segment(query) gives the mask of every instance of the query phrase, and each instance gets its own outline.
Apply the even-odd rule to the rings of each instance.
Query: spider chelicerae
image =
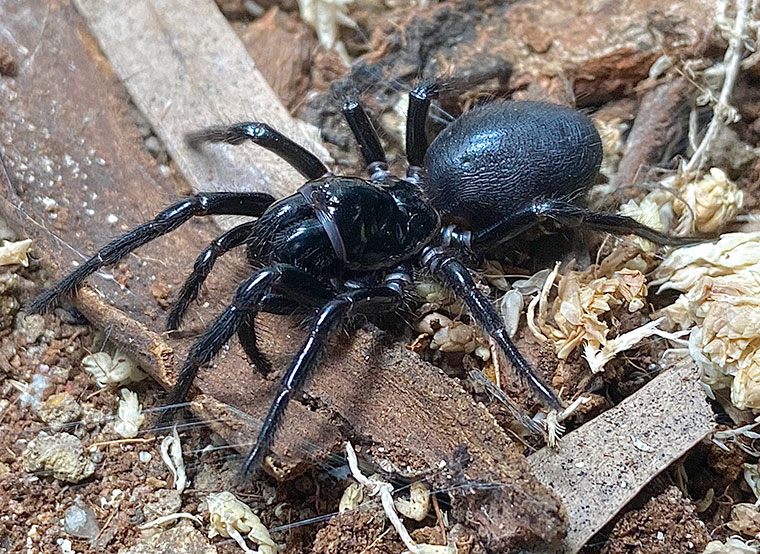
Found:
[[[115,263],[135,249],[175,229],[194,216],[222,214],[255,217],[222,234],[199,255],[168,316],[167,329],[176,329],[220,255],[245,244],[252,270],[238,287],[229,305],[195,342],[180,370],[178,380],[169,397],[169,405],[183,402],[196,375],[236,333],[251,362],[266,372],[270,365],[256,346],[255,317],[259,311],[279,314],[314,313],[307,339],[282,376],[281,383],[254,446],[244,462],[243,475],[250,475],[261,465],[288,404],[317,364],[343,321],[353,315],[388,312],[400,309],[417,270],[429,272],[465,303],[473,320],[479,324],[546,408],[559,409],[563,405],[556,392],[539,377],[510,340],[505,325],[487,297],[478,290],[464,261],[485,253],[547,219],[620,234],[635,234],[659,244],[682,244],[690,240],[667,236],[624,216],[589,210],[576,204],[596,178],[602,158],[601,138],[588,118],[569,108],[549,103],[520,101],[494,102],[472,109],[449,125],[428,145],[425,128],[428,110],[438,88],[429,82],[410,91],[406,136],[407,174],[402,179],[389,173],[385,153],[365,110],[353,99],[341,109],[360,147],[369,178],[335,175],[313,154],[263,123],[248,122],[202,130],[187,136],[191,146],[197,148],[204,143],[240,144],[248,140],[279,155],[308,180],[295,194],[279,200],[261,192],[203,192],[166,208],[152,220],[113,240],[59,283],[39,295],[28,308],[33,313],[45,312],[100,268]]]

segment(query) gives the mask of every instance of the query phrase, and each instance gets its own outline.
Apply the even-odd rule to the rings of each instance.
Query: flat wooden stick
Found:
[[[700,379],[700,369],[689,359],[666,371],[619,405],[605,412],[563,438],[556,449],[547,447],[527,458],[533,474],[561,498],[568,513],[570,528],[564,542],[553,549],[537,549],[532,552],[574,554],[580,550],[589,539],[606,525],[652,479],[684,454],[714,429],[713,413],[707,401]]]
[[[189,148],[184,141],[185,134],[204,127],[253,120],[265,122],[326,160],[330,158],[319,142],[316,132],[307,133],[308,126],[292,119],[250,58],[244,46],[212,0],[76,0],[75,4],[137,106],[146,116],[194,191],[225,190],[257,190],[281,197],[293,193],[305,180],[294,169],[273,154],[253,145],[205,147],[200,153]]]

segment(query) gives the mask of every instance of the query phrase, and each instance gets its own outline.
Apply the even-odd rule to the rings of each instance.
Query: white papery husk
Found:
[[[654,273],[654,284],[660,284],[659,292],[673,288],[683,293],[674,303],[663,310],[663,315],[673,324],[683,329],[691,329],[689,344],[692,356],[703,371],[703,380],[715,390],[731,386],[731,404],[740,409],[760,409],[760,233],[733,233],[724,235],[716,243],[706,243],[676,250],[667,257]]]
[[[658,231],[684,236],[700,233],[716,233],[733,221],[744,202],[743,192],[720,168],[712,168],[706,173],[702,175],[684,170],[663,179],[657,183],[658,188],[649,193],[640,201],[631,200],[621,206],[619,212],[636,220]],[[646,251],[654,251],[657,247],[645,239],[637,238],[633,239]]]
[[[621,307],[632,313],[644,308],[647,291],[646,278],[640,271],[622,268],[608,276],[595,277],[599,266],[593,266],[584,272],[570,271],[559,278],[557,296],[549,307],[549,291],[558,274],[558,266],[549,276],[542,290],[529,306],[528,315],[528,326],[539,341],[553,343],[558,359],[565,360],[578,347],[583,347],[585,356],[594,372],[602,371],[605,363],[621,350],[632,346],[649,334],[643,332],[634,340],[622,341],[616,350],[613,338],[609,337],[610,328],[602,316],[614,309]],[[648,332],[652,330],[650,325],[641,328]],[[539,312],[536,317],[536,304]]]

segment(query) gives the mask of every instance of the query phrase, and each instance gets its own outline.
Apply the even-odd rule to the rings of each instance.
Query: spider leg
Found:
[[[591,210],[577,206],[565,200],[550,199],[536,201],[526,208],[509,215],[483,230],[472,233],[470,245],[473,249],[487,249],[513,238],[547,218],[552,218],[568,226],[586,226],[596,230],[609,232],[617,235],[634,234],[658,244],[673,246],[692,244],[704,239],[671,236],[650,228],[627,216]]]
[[[265,355],[258,349],[256,340],[255,323],[256,312],[253,312],[243,323],[238,330],[238,338],[248,358],[263,375],[268,375],[271,371],[271,365]],[[282,315],[292,315],[296,313],[304,313],[305,309],[313,308],[317,305],[306,305],[303,301],[299,304],[283,294],[274,291],[265,295],[260,302],[259,311]]]
[[[213,241],[196,259],[193,270],[184,283],[177,299],[173,305],[167,320],[166,330],[175,330],[180,326],[182,319],[188,307],[197,297],[203,283],[211,271],[218,258],[232,249],[241,245],[249,238],[256,222],[247,222],[231,229]]]
[[[412,281],[407,274],[395,273],[388,276],[384,284],[350,291],[339,295],[328,301],[321,309],[302,348],[282,377],[279,390],[262,425],[254,447],[247,456],[241,471],[242,477],[250,477],[257,471],[268,451],[288,403],[296,393],[300,391],[306,379],[317,366],[325,352],[330,339],[337,331],[344,320],[351,315],[362,313],[377,313],[395,310],[403,301],[403,287]]]
[[[370,176],[373,176],[375,172],[380,168],[384,172],[387,168],[387,162],[386,157],[378,136],[365,111],[359,103],[353,100],[346,101],[342,108],[342,112],[350,127],[360,147],[360,151],[366,163]]]
[[[315,155],[264,123],[254,122],[243,122],[225,127],[213,127],[187,134],[186,141],[191,148],[198,149],[203,142],[222,143],[238,145],[248,140],[274,153],[291,165],[300,173],[310,180],[316,179],[330,173],[328,169]]]
[[[426,122],[431,99],[438,96],[438,86],[434,83],[425,83],[418,86],[409,93],[409,102],[406,126],[406,150],[408,163],[410,168],[409,173],[414,173],[414,168],[418,171],[422,167],[424,158],[428,145],[426,130]]]
[[[249,360],[264,376],[271,372],[271,364],[263,353],[258,349],[255,328],[255,312],[250,312],[240,325],[237,332],[239,341]]]
[[[560,410],[563,404],[557,395],[534,371],[510,339],[504,323],[489,299],[478,290],[466,266],[440,248],[428,249],[423,256],[423,262],[431,271],[440,280],[466,304],[473,318],[494,341],[511,362],[519,376],[524,379],[536,392],[540,400],[547,408]]]
[[[233,192],[216,192],[214,193],[200,193],[195,196],[179,202],[163,210],[152,220],[137,227],[109,243],[65,278],[52,287],[36,297],[27,309],[31,313],[42,313],[54,306],[60,296],[70,293],[89,276],[105,266],[114,264],[139,247],[157,238],[174,230],[194,216],[201,216],[223,214],[233,215],[260,216],[275,199],[269,194],[250,192],[243,193]]]
[[[232,303],[213,321],[194,344],[178,374],[178,379],[167,400],[169,406],[175,406],[184,401],[188,391],[200,367],[208,363],[242,326],[248,325],[252,330],[254,316],[273,288],[287,293],[293,301],[302,304],[311,305],[331,299],[334,293],[315,280],[313,276],[293,266],[280,264],[259,270],[240,285],[235,292]],[[159,419],[158,428],[168,424],[175,410],[169,407]],[[250,349],[250,335],[244,335],[244,339]]]

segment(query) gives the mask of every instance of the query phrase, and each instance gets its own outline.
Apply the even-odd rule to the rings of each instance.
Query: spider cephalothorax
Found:
[[[349,316],[392,311],[400,308],[417,269],[428,271],[454,292],[546,407],[561,408],[560,398],[536,374],[512,343],[503,323],[487,297],[477,289],[463,260],[484,252],[549,218],[565,223],[625,234],[633,233],[661,244],[678,244],[684,240],[666,236],[627,217],[588,210],[575,204],[595,179],[602,158],[601,139],[588,118],[571,109],[553,104],[530,102],[496,102],[467,112],[451,124],[428,146],[424,127],[435,85],[421,85],[410,93],[406,147],[409,166],[404,179],[389,174],[382,146],[364,110],[354,101],[347,102],[342,110],[359,144],[368,169],[369,179],[332,175],[317,157],[264,124],[252,122],[201,131],[187,137],[193,146],[215,141],[238,145],[248,139],[285,159],[308,180],[295,194],[279,200],[263,193],[201,193],[163,210],[151,221],[115,239],[58,284],[41,294],[28,308],[33,312],[45,311],[101,267],[112,264],[140,246],[175,229],[193,216],[219,214],[245,215],[255,218],[224,233],[200,254],[169,315],[167,328],[176,329],[218,257],[236,247],[246,245],[252,269],[248,278],[239,285],[229,305],[197,339],[179,373],[179,379],[169,398],[172,405],[183,401],[199,368],[209,362],[236,333],[251,361],[262,369],[269,365],[256,346],[254,322],[256,313],[315,313],[307,340],[282,376],[281,385],[243,469],[246,474],[256,470],[267,451],[287,405],[322,356],[330,338]]]

